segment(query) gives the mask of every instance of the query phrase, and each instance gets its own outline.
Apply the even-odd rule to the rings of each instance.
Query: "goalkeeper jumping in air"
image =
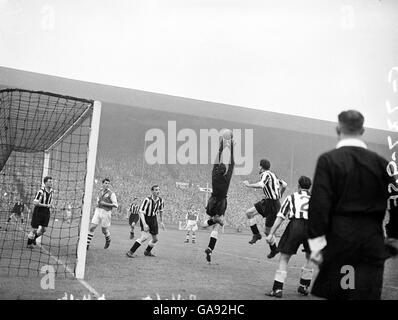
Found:
[[[233,138],[231,133],[231,138],[229,140],[225,140],[221,136],[218,155],[212,170],[212,194],[208,201],[206,208],[206,212],[210,217],[204,224],[205,227],[210,226],[214,226],[210,235],[209,244],[205,251],[206,255],[206,259],[210,264],[211,260],[211,256],[218,238],[219,228],[223,226],[224,224],[222,217],[224,216],[227,206],[227,195],[235,164],[234,161],[233,149],[234,143]],[[224,143],[226,148],[230,148],[230,157],[224,153],[229,159],[222,159],[224,147]]]

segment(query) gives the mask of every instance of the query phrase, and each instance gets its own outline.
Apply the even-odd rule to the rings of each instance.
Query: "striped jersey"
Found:
[[[309,191],[305,190],[301,190],[300,192],[296,192],[288,196],[283,203],[280,210],[277,215],[279,217],[291,219],[303,219],[308,220],[308,211],[309,205],[310,195]]]
[[[53,190],[51,187],[50,191],[47,191],[46,188],[41,188],[37,193],[35,197],[35,200],[38,200],[40,204],[44,204],[48,205],[51,204],[53,194]]]
[[[261,178],[260,182],[266,199],[271,199],[276,200],[281,198],[281,190],[283,186],[287,186],[287,183],[281,179],[280,179],[272,172],[268,170],[261,173]]]
[[[139,205],[135,204],[131,204],[129,211],[130,211],[130,214],[139,214],[139,207],[140,209]]]
[[[146,216],[155,216],[160,212],[158,211],[163,211],[164,207],[164,202],[162,198],[158,196],[157,200],[153,199],[153,197],[151,196],[147,196],[143,201],[140,208],[140,211],[144,212],[145,217]]]

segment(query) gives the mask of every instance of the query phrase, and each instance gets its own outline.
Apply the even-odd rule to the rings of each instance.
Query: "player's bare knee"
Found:
[[[102,227],[102,233],[106,235],[107,233],[107,231],[108,229],[104,227]]]
[[[146,232],[142,232],[140,237],[139,239],[141,243],[145,242],[149,237],[149,236]]]
[[[157,236],[153,236],[152,239],[152,243],[157,243],[158,241],[158,240]]]

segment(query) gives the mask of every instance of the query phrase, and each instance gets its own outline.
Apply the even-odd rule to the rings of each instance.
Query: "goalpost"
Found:
[[[45,92],[16,89],[2,89],[0,95],[0,273],[11,275],[39,275],[43,266],[52,265],[57,275],[74,276],[80,279],[84,278],[86,254],[86,245],[93,194],[94,177],[101,110],[101,102]],[[32,202],[38,190],[42,187],[43,178],[48,175],[52,177],[54,193],[52,203],[56,206],[51,211],[49,224],[45,233],[37,239],[37,245],[33,250],[26,247],[27,235],[31,229],[30,223],[31,213],[25,223],[18,221],[7,221],[15,201],[21,201],[33,212]],[[70,219],[63,219],[67,210],[72,212]]]

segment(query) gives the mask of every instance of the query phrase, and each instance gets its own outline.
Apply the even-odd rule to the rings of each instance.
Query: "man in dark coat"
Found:
[[[388,239],[384,238],[383,222],[386,212],[389,195],[389,184],[397,178],[390,177],[387,170],[388,162],[376,153],[368,150],[366,145],[361,139],[364,129],[364,118],[360,112],[353,110],[349,110],[339,113],[337,131],[339,141],[335,149],[321,155],[318,160],[315,173],[312,194],[309,205],[309,242],[312,260],[319,265],[319,273],[314,283],[312,291],[313,295],[329,299],[341,299],[345,300],[358,299],[363,300],[368,299],[375,300],[380,299],[383,282],[384,261],[394,253],[398,240],[398,225],[396,207],[392,207],[390,211],[390,220],[386,229]]]

